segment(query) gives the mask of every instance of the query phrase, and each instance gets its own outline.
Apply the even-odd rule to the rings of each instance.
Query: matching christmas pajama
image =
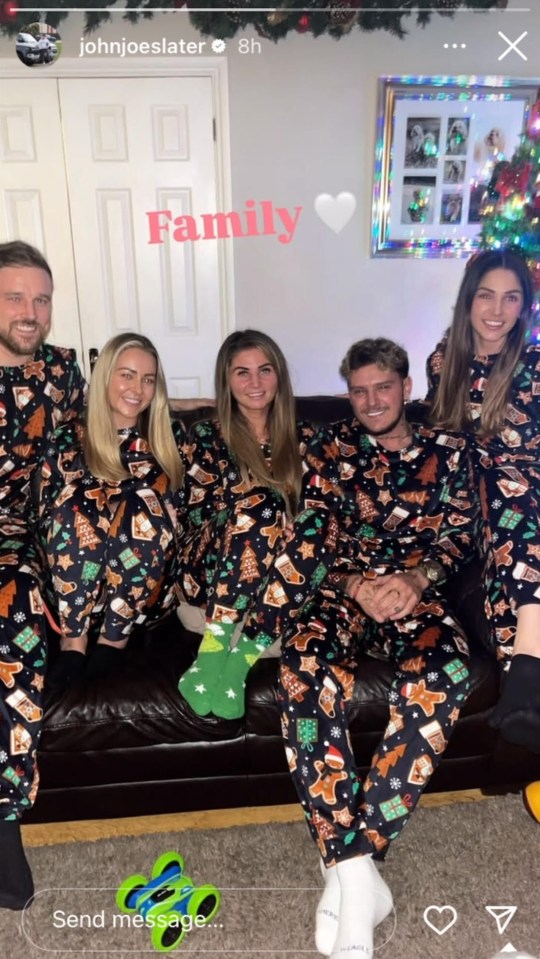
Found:
[[[540,346],[535,344],[525,348],[515,371],[504,426],[499,434],[488,440],[476,439],[474,446],[476,467],[481,496],[483,523],[483,548],[485,557],[486,615],[490,624],[494,650],[501,661],[510,662],[516,630],[516,611],[522,605],[540,603],[540,546],[538,542],[540,521]],[[473,423],[479,421],[484,394],[496,359],[496,355],[485,357],[474,357],[471,364],[470,411]],[[444,341],[428,359],[427,370],[430,387],[429,398],[435,395],[444,358]]]
[[[180,591],[185,602],[204,607],[208,619],[235,623],[244,617],[255,596],[262,593],[269,574],[269,568],[284,546],[284,527],[286,520],[286,503],[278,490],[266,487],[251,487],[243,481],[233,456],[224,441],[217,421],[206,421],[195,426],[184,448],[186,474],[183,495],[185,515],[185,527],[180,556]],[[294,598],[295,589],[285,593],[281,585],[289,577],[291,587],[302,585],[294,582],[295,572],[284,569],[284,575],[275,587],[275,596],[268,594],[269,605],[280,621],[287,611],[281,608]],[[298,423],[299,456],[303,454],[306,442],[313,436],[314,429],[306,423]],[[271,455],[269,443],[262,447],[264,455],[269,462]],[[280,563],[285,568],[286,560],[284,556]],[[313,574],[318,564],[313,562]]]
[[[36,514],[31,493],[39,464],[51,435],[60,424],[79,416],[83,409],[85,384],[71,351],[45,345],[36,351],[34,358],[20,366],[0,366],[0,732],[0,818],[16,819],[32,804],[37,790],[38,776],[35,758],[42,717],[42,694],[46,661],[46,648],[42,593],[45,564],[36,535]]]
[[[92,629],[111,642],[127,640],[134,625],[158,619],[176,603],[176,591],[180,493],[170,491],[168,478],[135,428],[118,431],[121,462],[130,475],[117,483],[96,479],[86,466],[81,445],[82,427],[67,426],[60,430],[48,450],[42,469],[40,517],[42,535],[47,544],[47,557],[55,591],[62,634],[71,637],[80,636]],[[183,429],[175,423],[176,437],[179,449],[184,439]]]
[[[359,572],[368,579],[394,572],[403,572],[430,558],[450,572],[472,555],[477,509],[471,481],[468,446],[463,436],[422,428],[415,429],[411,445],[398,452],[388,452],[366,435],[354,419],[321,431],[308,447],[304,506],[333,513],[339,525],[336,561],[327,579],[299,613],[290,628],[282,654],[279,689],[283,729],[290,768],[311,832],[326,863],[368,852],[383,858],[390,841],[399,834],[443,752],[468,691],[467,642],[445,601],[435,589],[426,590],[410,617],[379,625],[364,614],[360,606],[339,589],[348,575]],[[366,651],[387,656],[395,671],[389,695],[390,719],[363,784],[356,769],[347,726],[347,703],[352,696],[354,657]]]

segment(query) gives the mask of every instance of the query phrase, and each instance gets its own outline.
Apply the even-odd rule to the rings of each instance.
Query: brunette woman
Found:
[[[540,443],[540,345],[526,341],[534,295],[532,280],[524,259],[517,253],[505,249],[478,253],[469,262],[458,295],[452,326],[427,363],[433,422],[455,430],[470,429],[474,434],[484,520],[486,606],[497,656],[507,668],[502,694],[491,722],[507,739],[540,752],[540,466],[538,450]]]
[[[185,494],[187,532],[182,557],[181,591],[185,600],[205,608],[206,627],[196,662],[181,679],[178,687],[191,708],[200,715],[213,714],[226,718],[238,718],[244,711],[244,686],[249,669],[276,637],[242,633],[238,645],[231,651],[231,640],[240,620],[244,617],[255,595],[262,587],[274,560],[283,567],[284,580],[292,587],[306,580],[286,554],[282,554],[286,524],[295,516],[300,498],[303,450],[313,431],[307,424],[296,422],[294,398],[285,358],[276,343],[262,331],[248,330],[233,333],[225,340],[218,354],[215,375],[216,397],[216,419],[196,425],[185,448],[186,460]],[[289,599],[284,592],[266,599],[285,617],[289,611]]]

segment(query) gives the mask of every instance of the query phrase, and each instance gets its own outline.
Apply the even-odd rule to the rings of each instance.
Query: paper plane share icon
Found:
[[[485,909],[496,921],[499,934],[502,935],[511,921],[517,911],[517,907],[513,906],[486,906]]]

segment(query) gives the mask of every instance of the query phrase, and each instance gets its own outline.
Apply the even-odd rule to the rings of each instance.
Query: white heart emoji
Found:
[[[455,923],[457,920],[457,913],[454,907],[448,905],[441,907],[431,905],[424,910],[423,917],[424,922],[435,932],[440,936],[444,935]],[[449,913],[451,917],[444,926],[435,925],[428,917],[431,912],[436,913],[439,919],[444,912]]]
[[[356,208],[356,198],[352,193],[346,192],[342,192],[337,197],[324,193],[317,196],[314,202],[315,211],[324,224],[334,231],[337,235],[345,227],[353,215]]]

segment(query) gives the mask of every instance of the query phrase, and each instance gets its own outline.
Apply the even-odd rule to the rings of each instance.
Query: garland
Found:
[[[166,11],[186,6],[194,8],[207,7],[209,12],[196,12],[189,15],[192,25],[204,36],[227,39],[248,27],[253,27],[261,37],[277,41],[293,31],[319,36],[326,34],[338,39],[349,32],[355,27],[363,31],[383,30],[402,39],[406,34],[405,23],[425,27],[430,21],[435,8],[441,16],[450,16],[462,7],[478,11],[506,8],[508,0],[364,0],[285,0],[272,0],[273,11],[269,13],[251,13],[252,8],[266,5],[256,0],[221,0],[218,5],[215,0],[160,0],[160,8]],[[0,0],[0,35],[14,36],[31,23],[45,19],[49,25],[56,28],[70,15],[63,11],[48,14],[42,9],[35,9],[32,0]],[[104,12],[85,12],[84,33],[88,35],[113,18],[107,9],[115,4],[107,0],[79,0],[77,6],[83,13],[86,7],[102,7]],[[155,0],[126,0],[124,21],[134,24],[153,18],[153,12],[147,8],[155,5]],[[54,0],[54,8],[73,8],[73,0]],[[211,10],[217,6],[231,8],[231,13],[216,13]],[[364,5],[370,9],[361,10]]]

